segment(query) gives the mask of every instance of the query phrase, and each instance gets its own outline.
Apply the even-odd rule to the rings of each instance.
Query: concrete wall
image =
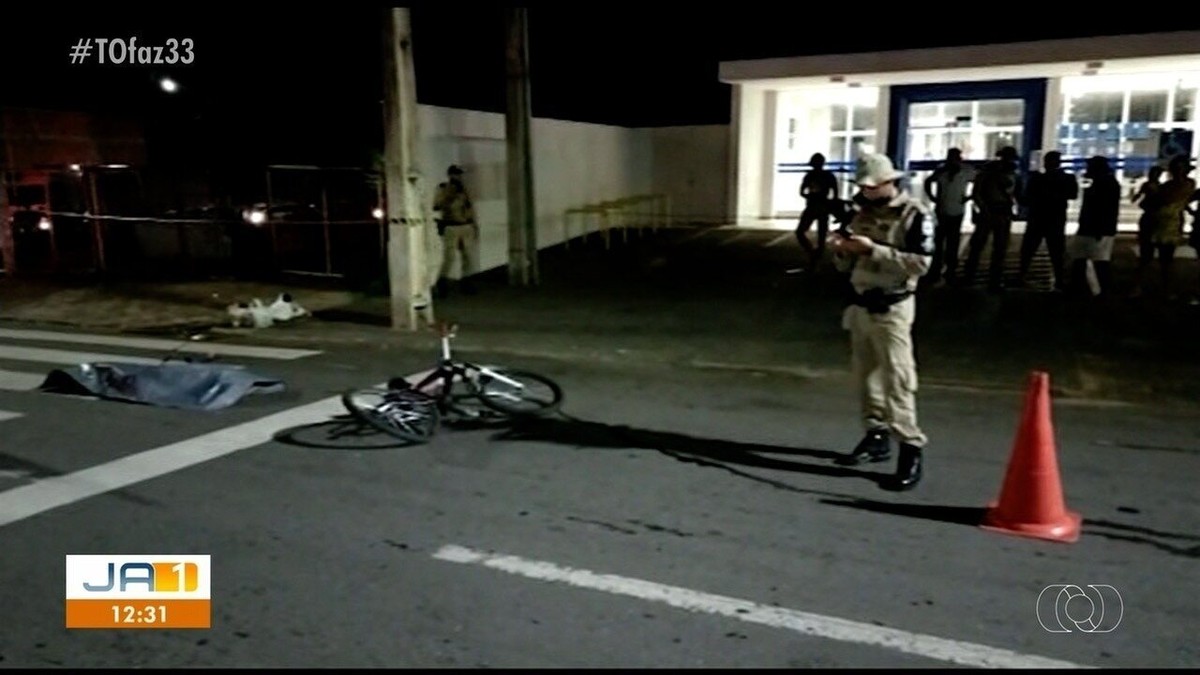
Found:
[[[532,146],[539,249],[562,243],[565,210],[632,196],[655,193],[669,193],[676,222],[724,222],[728,208],[727,181],[729,142],[729,127],[722,125],[655,128],[629,128],[537,118],[532,122]],[[465,183],[474,198],[480,226],[480,270],[493,269],[507,264],[508,230],[507,222],[505,122],[502,114],[421,105],[419,125],[423,143],[422,168],[428,175],[429,200],[451,163],[463,167]],[[577,218],[572,224],[572,235],[577,237],[582,223]]]
[[[563,222],[566,209],[652,192],[652,149],[650,131],[534,118],[531,131],[534,162],[534,190],[539,249],[564,241]],[[464,181],[474,198],[480,227],[480,269],[485,270],[506,265],[508,241],[506,190],[507,175],[504,115],[500,114],[422,105],[420,109],[420,132],[425,141],[422,165],[429,174],[430,200],[438,182],[445,180],[445,169],[451,164],[458,164],[465,170]]]
[[[653,153],[653,192],[668,194],[671,200],[673,222],[688,224],[697,223],[712,224],[728,222],[730,129],[729,125],[705,125],[652,128],[651,132]]]

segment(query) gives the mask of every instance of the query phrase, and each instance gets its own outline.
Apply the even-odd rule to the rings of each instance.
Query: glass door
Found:
[[[979,165],[993,158],[998,150],[1005,146],[1012,146],[1021,151],[1024,133],[1025,101],[1019,98],[970,100],[930,101],[909,104],[906,144],[906,169],[913,193],[927,199],[923,187],[925,179],[944,161],[947,151],[953,148],[959,149],[966,163]],[[971,223],[969,208],[963,225]]]

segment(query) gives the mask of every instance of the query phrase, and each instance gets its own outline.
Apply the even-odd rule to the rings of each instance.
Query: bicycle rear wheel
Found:
[[[405,441],[418,443],[427,441],[435,434],[440,422],[440,416],[435,399],[418,391],[377,388],[365,388],[346,391],[341,398],[344,406],[355,418],[379,430]]]
[[[517,386],[496,378],[481,373],[478,380],[479,398],[484,405],[511,416],[522,417],[547,415],[559,409],[564,397],[562,388],[549,378],[532,372],[494,368],[493,372],[515,382]]]

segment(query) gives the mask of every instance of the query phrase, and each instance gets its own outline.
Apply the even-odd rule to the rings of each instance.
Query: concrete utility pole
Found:
[[[528,27],[527,8],[506,8],[507,42],[507,99],[506,122],[507,168],[507,199],[509,222],[509,284],[521,286],[536,285],[539,280],[537,259],[538,254],[530,132],[531,120],[531,101],[529,75]]]
[[[432,302],[427,281],[426,218],[419,188],[417,106],[411,35],[410,11],[406,8],[392,8],[385,19],[384,113],[385,121],[384,171],[386,186],[388,241],[388,266],[393,328],[399,330],[418,330],[422,319],[432,317]]]

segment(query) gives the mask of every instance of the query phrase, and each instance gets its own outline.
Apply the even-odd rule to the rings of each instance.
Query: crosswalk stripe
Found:
[[[4,359],[63,365],[78,365],[84,363],[106,362],[111,363],[126,363],[146,365],[156,365],[162,363],[162,359],[100,353],[78,352],[30,347],[23,347],[0,344],[0,359]]]
[[[0,410],[0,422],[6,421],[12,419],[14,419],[22,416],[22,414],[8,411]]]
[[[44,382],[46,375],[27,372],[12,371],[0,369],[0,390],[19,391],[28,391],[36,388]]]
[[[0,338],[40,341],[73,343],[171,351],[282,360],[292,360],[321,354],[321,351],[217,343],[189,342],[188,341],[126,336],[100,335],[80,333],[64,333],[35,330],[0,329]]]

